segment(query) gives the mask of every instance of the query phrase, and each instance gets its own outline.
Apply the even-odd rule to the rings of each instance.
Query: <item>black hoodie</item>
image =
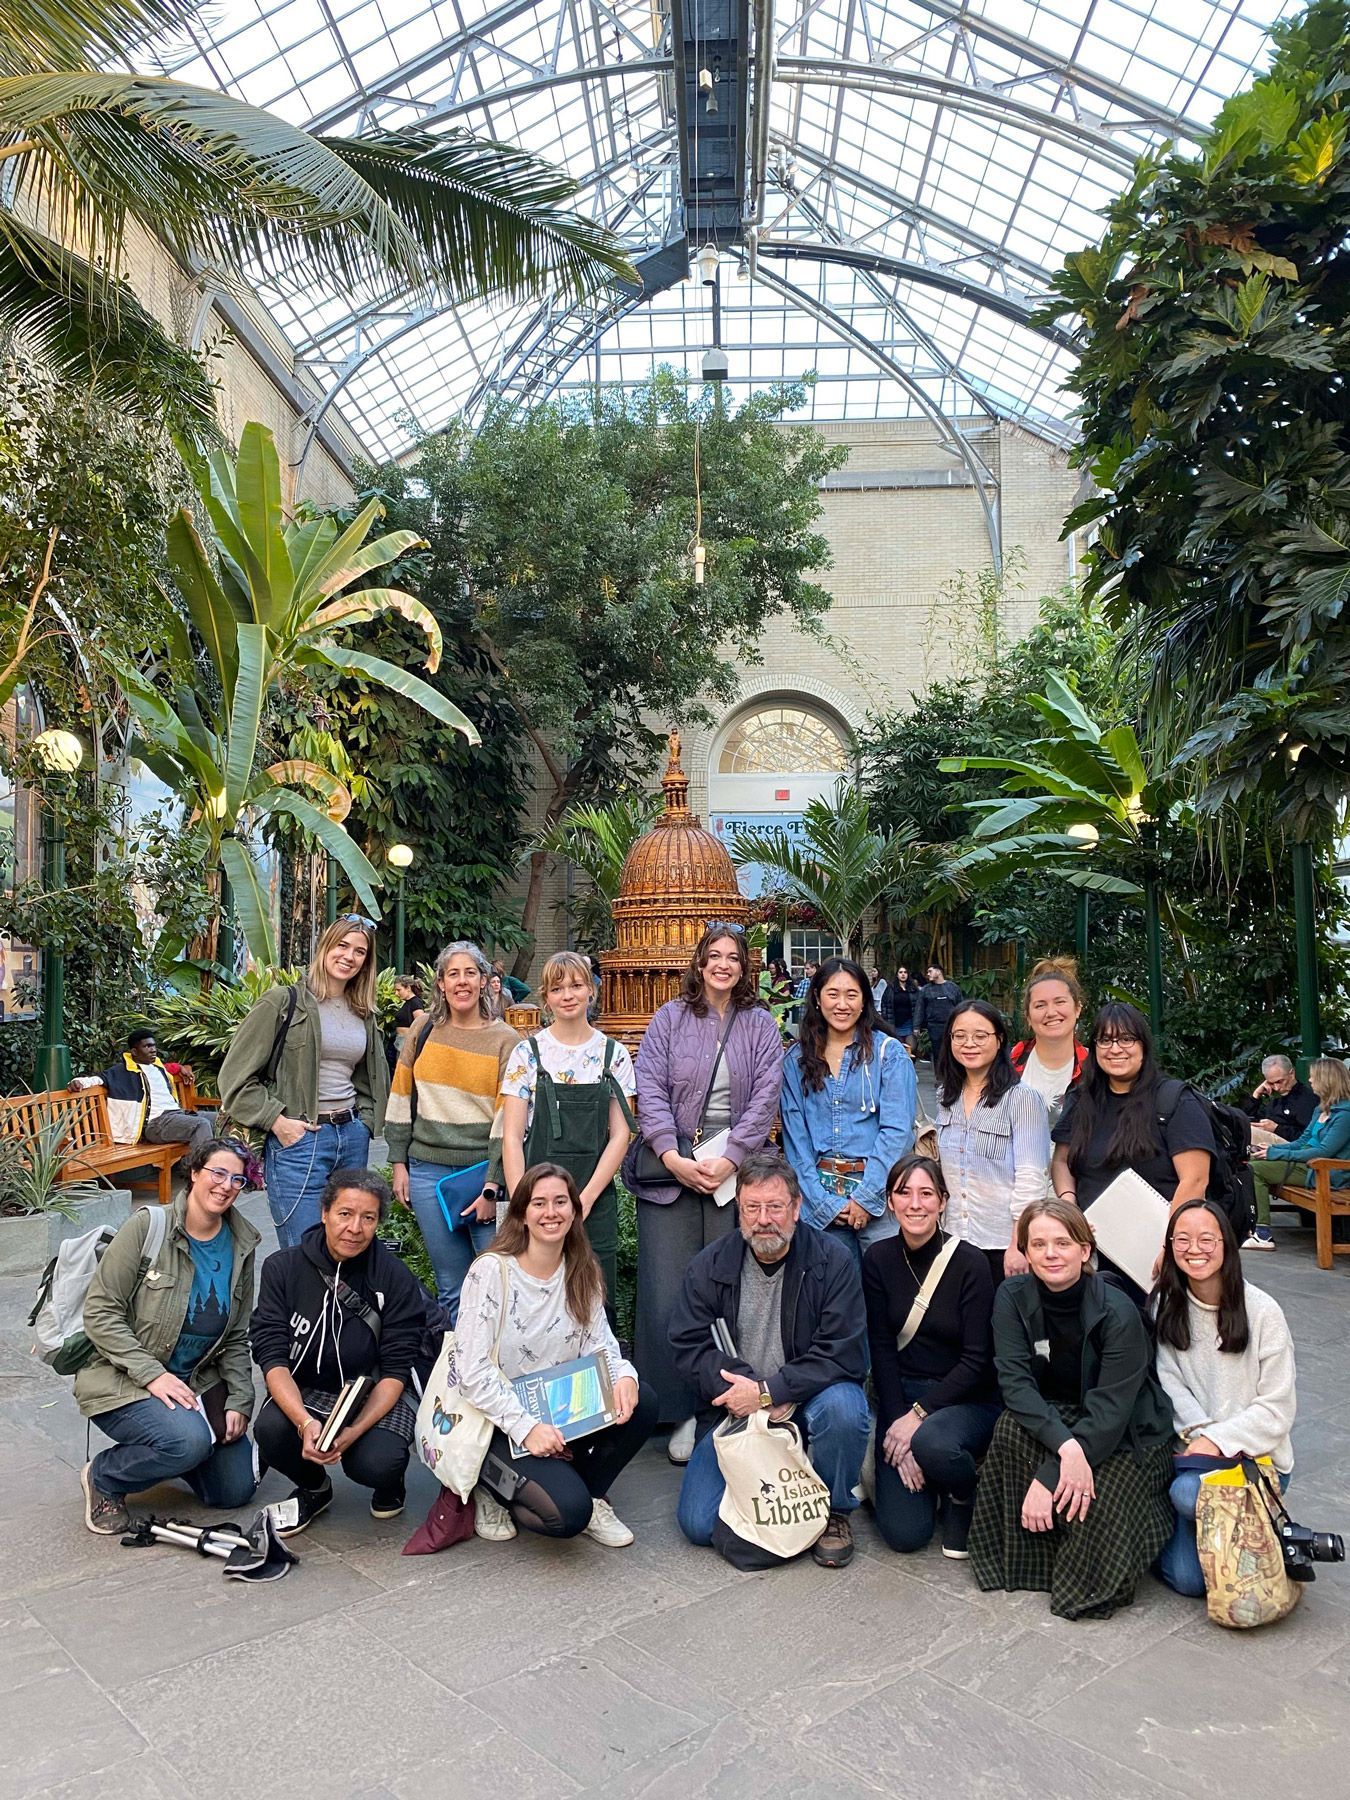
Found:
[[[360,1374],[408,1382],[411,1365],[419,1349],[426,1314],[423,1289],[405,1265],[377,1236],[363,1254],[337,1265],[329,1253],[321,1223],[306,1230],[299,1245],[275,1251],[264,1261],[250,1331],[251,1354],[265,1376],[272,1368],[286,1367],[300,1384],[324,1392],[338,1392],[344,1381]],[[328,1283],[337,1276],[381,1316],[379,1339],[355,1310],[338,1304]]]

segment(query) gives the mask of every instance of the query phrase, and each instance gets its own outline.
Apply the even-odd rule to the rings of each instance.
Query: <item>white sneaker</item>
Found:
[[[475,1504],[475,1536],[490,1542],[505,1542],[514,1539],[517,1534],[517,1528],[506,1507],[480,1485],[474,1489],[473,1497]]]
[[[1258,1232],[1254,1232],[1243,1241],[1242,1250],[1269,1251],[1275,1251],[1277,1247],[1272,1234],[1262,1235]]]
[[[635,1541],[633,1532],[618,1518],[609,1502],[598,1498],[593,1500],[591,1517],[584,1534],[606,1547],[627,1547]]]
[[[678,1426],[672,1433],[668,1445],[668,1457],[671,1462],[678,1465],[688,1464],[695,1446],[696,1430],[696,1419],[691,1417]]]

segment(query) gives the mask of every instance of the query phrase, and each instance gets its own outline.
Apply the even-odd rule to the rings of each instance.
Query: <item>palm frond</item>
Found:
[[[127,61],[152,38],[180,30],[200,8],[195,0],[6,0],[0,11],[0,75],[63,70]]]

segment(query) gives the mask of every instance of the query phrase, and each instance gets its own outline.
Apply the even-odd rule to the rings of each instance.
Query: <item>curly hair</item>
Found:
[[[699,1018],[707,1015],[708,1003],[704,988],[703,971],[714,943],[723,938],[730,938],[735,944],[742,971],[730,995],[729,1004],[734,1009],[754,1007],[761,1004],[751,966],[749,946],[744,928],[737,924],[719,920],[710,922],[705,928],[683,977],[679,996]]]

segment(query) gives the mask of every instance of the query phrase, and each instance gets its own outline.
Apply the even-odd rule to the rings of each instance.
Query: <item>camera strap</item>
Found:
[[[1271,1481],[1265,1470],[1251,1457],[1241,1457],[1240,1463],[1246,1482],[1258,1493],[1277,1532],[1282,1525],[1293,1524],[1292,1518],[1285,1506],[1277,1484]]]

